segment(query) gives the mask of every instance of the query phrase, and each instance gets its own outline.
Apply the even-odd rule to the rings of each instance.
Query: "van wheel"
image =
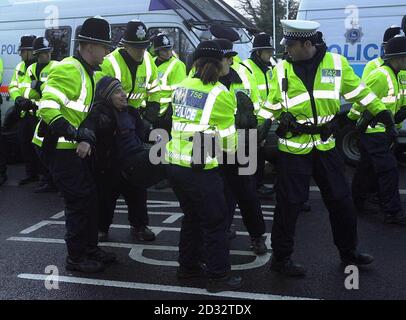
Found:
[[[357,166],[360,159],[360,153],[358,145],[359,138],[359,134],[355,128],[351,126],[347,126],[338,133],[336,137],[336,146],[339,153],[342,157],[347,165],[354,167]]]

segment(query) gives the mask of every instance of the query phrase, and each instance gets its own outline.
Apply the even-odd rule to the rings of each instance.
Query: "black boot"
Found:
[[[301,265],[294,263],[290,258],[282,259],[284,260],[279,260],[272,256],[272,258],[270,268],[272,271],[277,272],[290,277],[302,277],[306,275],[306,269]]]
[[[359,252],[355,250],[351,250],[346,252],[340,253],[341,261],[346,265],[358,265],[356,266],[362,265],[366,265],[370,264],[374,261],[374,257],[368,254],[363,253],[359,253]]]
[[[152,232],[153,231],[146,226],[143,226],[139,227],[131,226],[130,229],[130,231],[133,237],[140,241],[154,241],[155,239],[155,234]]]
[[[67,257],[65,266],[66,270],[70,271],[74,271],[86,273],[93,273],[102,272],[104,269],[104,264],[94,260],[91,260],[86,257],[79,259],[73,259],[69,257]]]
[[[238,276],[234,276],[229,275],[219,278],[209,278],[209,279],[206,285],[206,289],[208,292],[215,293],[226,291],[239,290],[242,286],[242,278]]]
[[[94,260],[100,262],[104,264],[112,263],[116,261],[117,259],[115,254],[111,252],[107,252],[98,247],[96,247],[96,249],[88,254],[88,258],[92,260]]]

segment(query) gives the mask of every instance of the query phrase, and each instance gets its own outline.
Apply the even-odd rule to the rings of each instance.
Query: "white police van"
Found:
[[[102,16],[111,23],[113,43],[117,44],[121,38],[127,22],[134,19],[138,19],[144,22],[147,26],[151,35],[161,32],[165,32],[173,39],[174,49],[182,60],[186,61],[200,41],[201,38],[207,36],[210,25],[218,23],[232,27],[240,34],[240,42],[236,44],[236,49],[243,59],[248,58],[251,47],[251,33],[255,31],[255,27],[246,19],[222,0],[109,0],[72,0],[68,1],[56,0],[5,0],[0,2],[0,57],[4,60],[5,74],[0,91],[4,98],[8,97],[8,86],[14,68],[20,60],[18,49],[20,37],[27,34],[46,37],[54,48],[53,59],[60,60],[74,53],[76,48],[73,41],[78,33],[84,20],[89,17],[98,15]],[[2,107],[3,111],[12,103],[6,101]]]
[[[406,0],[337,0],[333,1],[317,0],[301,0],[297,17],[297,19],[318,21],[321,24],[320,31],[322,31],[329,51],[341,54],[346,57],[356,73],[361,77],[365,64],[369,61],[379,57],[382,53],[382,45],[383,35],[386,29],[393,25],[400,26],[403,16],[406,15]],[[357,145],[357,136],[356,132],[348,130],[344,130],[339,136],[337,140],[337,147],[348,164],[356,164],[359,158],[359,153]],[[406,145],[406,139],[400,136],[400,143]]]

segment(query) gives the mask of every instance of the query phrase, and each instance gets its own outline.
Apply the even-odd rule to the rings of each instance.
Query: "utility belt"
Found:
[[[337,114],[330,122],[319,125],[309,125],[298,123],[295,117],[290,113],[286,111],[285,116],[281,117],[280,124],[276,132],[279,137],[283,139],[287,139],[304,134],[314,135],[319,134],[323,142],[327,141],[329,137],[333,134],[337,125],[338,119],[339,121],[339,117]]]

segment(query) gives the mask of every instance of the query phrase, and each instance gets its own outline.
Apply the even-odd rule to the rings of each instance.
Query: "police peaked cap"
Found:
[[[404,36],[395,36],[394,38],[390,39],[386,45],[385,50],[384,60],[388,60],[392,58],[404,56],[406,56],[406,37]]]
[[[211,33],[215,38],[222,39],[227,39],[232,42],[235,42],[241,39],[238,33],[233,28],[219,24],[214,24],[209,29]]]
[[[169,37],[166,34],[160,33],[153,38],[153,46],[155,50],[162,48],[172,48],[173,46],[171,42]]]
[[[317,29],[321,26],[318,22],[306,20],[280,20],[283,28],[283,38],[280,44],[283,45],[289,45],[292,41],[296,41],[300,40],[301,41],[314,39],[316,42],[317,34]]]
[[[22,36],[20,40],[20,44],[19,49],[22,50],[33,50],[33,43],[36,38],[36,36],[32,35],[24,35],[26,36]]]
[[[124,35],[120,42],[120,45],[126,45],[131,46],[137,48],[141,48],[145,49],[149,47],[150,43],[150,39],[148,37],[148,31],[146,25],[142,22],[138,20],[133,20],[129,22],[128,21]]]
[[[216,42],[219,45],[221,50],[222,50],[224,57],[233,57],[237,55],[238,54],[237,52],[233,50],[233,44],[230,40],[226,39],[216,39],[212,41]]]
[[[34,40],[33,47],[33,54],[36,55],[43,52],[49,52],[53,50],[48,41],[45,37],[39,37]]]
[[[392,26],[385,30],[383,39],[383,43],[385,44],[391,39],[397,35],[399,35],[401,31],[401,28],[397,26]]]
[[[81,28],[80,32],[76,40],[82,42],[95,43],[104,45],[109,46],[111,45],[111,31],[110,24],[103,18],[98,16],[96,17],[88,18],[83,24]]]
[[[270,34],[264,33],[259,33],[259,34],[255,36],[253,43],[253,47],[251,51],[253,51],[265,49],[274,49],[273,44],[273,40]]]
[[[202,41],[197,47],[193,55],[193,62],[201,58],[212,58],[216,60],[220,61],[223,59],[224,55],[219,44],[212,40],[208,40],[206,41]]]

